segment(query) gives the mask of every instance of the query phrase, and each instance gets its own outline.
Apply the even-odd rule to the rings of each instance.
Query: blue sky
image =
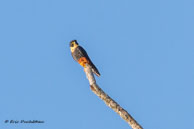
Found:
[[[72,58],[70,53],[69,44],[70,40],[77,39],[80,45],[84,47],[99,70],[102,76],[96,79],[101,88],[115,100],[124,108],[146,129],[189,129],[194,128],[194,86],[194,23],[194,1],[190,0],[162,0],[158,1],[152,0],[145,1],[141,0],[136,1],[128,0],[98,0],[94,1],[88,0],[2,0],[0,3],[0,61],[0,100],[1,104],[0,109],[0,126],[4,129],[51,129],[55,128],[62,129],[124,129],[129,128],[127,123],[108,107],[91,91],[83,69]],[[6,120],[44,120],[45,124],[7,124],[3,122]]]

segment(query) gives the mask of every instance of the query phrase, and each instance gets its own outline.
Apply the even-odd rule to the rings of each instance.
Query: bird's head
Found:
[[[70,42],[70,46],[71,52],[74,52],[75,48],[76,48],[80,45],[77,43],[77,40],[73,40]]]

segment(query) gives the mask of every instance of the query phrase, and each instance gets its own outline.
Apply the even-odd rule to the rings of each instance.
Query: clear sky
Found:
[[[90,89],[83,68],[76,63],[71,56],[69,45],[70,40],[76,39],[79,43],[88,53],[94,63],[101,73],[101,77],[96,78],[98,83],[103,90],[107,93],[132,115],[145,129],[194,129],[194,7],[194,0],[118,0],[72,0],[1,0],[0,3],[0,108],[0,128],[5,129],[117,129],[129,129],[128,124],[123,120],[113,111],[102,102]],[[42,120],[46,122],[42,124],[14,124],[4,123],[5,120]]]

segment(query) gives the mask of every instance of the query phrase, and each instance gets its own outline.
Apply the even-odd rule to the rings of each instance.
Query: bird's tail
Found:
[[[98,76],[99,78],[100,74],[98,70],[92,62],[91,64],[92,72]]]

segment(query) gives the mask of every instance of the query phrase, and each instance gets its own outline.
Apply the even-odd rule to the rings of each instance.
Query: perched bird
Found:
[[[79,45],[76,40],[72,40],[70,43],[70,48],[72,56],[76,62],[77,61],[82,67],[86,67],[86,64],[89,64],[91,67],[93,73],[95,73],[99,78],[100,74],[98,70],[92,62],[89,57],[86,51],[80,46]]]

